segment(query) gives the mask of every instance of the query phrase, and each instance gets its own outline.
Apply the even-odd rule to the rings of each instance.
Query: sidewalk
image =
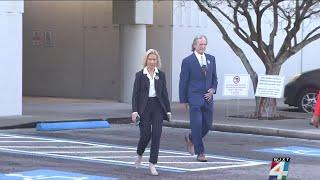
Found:
[[[23,116],[12,116],[0,117],[0,129],[17,128],[33,128],[37,122],[62,121],[71,120],[94,119],[103,119],[107,118],[111,123],[130,123],[128,118],[131,112],[131,105],[129,104],[112,101],[102,100],[92,100],[70,99],[57,98],[35,97],[23,97]],[[217,131],[254,134],[296,138],[320,140],[320,130],[309,125],[311,114],[295,112],[295,110],[284,105],[281,99],[278,102],[278,108],[281,114],[290,118],[281,120],[263,120],[229,117],[236,115],[243,115],[254,111],[255,104],[254,100],[219,100],[215,102],[214,109],[214,130]],[[189,128],[189,121],[187,115],[178,108],[178,103],[172,103],[173,120],[169,123],[165,123],[166,126]]]

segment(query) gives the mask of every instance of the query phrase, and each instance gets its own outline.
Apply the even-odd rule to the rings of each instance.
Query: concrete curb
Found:
[[[252,126],[234,125],[215,123],[214,126],[214,131],[227,132],[237,133],[252,134],[260,135],[273,136],[280,137],[297,138],[301,139],[320,140],[320,136],[319,133],[311,133],[306,131],[300,130],[291,130],[275,128],[263,128],[256,126]],[[173,120],[169,122],[165,121],[164,122],[164,126],[178,128],[183,128],[190,129],[189,122],[185,121],[181,121]],[[7,129],[33,128],[35,128],[37,123],[40,123],[38,122],[29,122],[31,123],[19,124],[18,124],[10,126],[0,127],[0,130]],[[117,124],[126,124],[131,122],[130,118],[115,118],[114,121],[111,117],[110,120],[110,124],[113,124],[113,122],[121,121],[122,122]],[[84,119],[80,121],[87,120],[89,119]],[[60,121],[52,121],[54,122],[58,122]]]
[[[290,130],[274,128],[264,128],[253,126],[230,125],[226,124],[214,124],[214,131],[228,132],[239,133],[252,134],[270,136],[284,137],[293,138],[305,139],[316,140],[320,140],[320,138],[319,134],[315,133],[305,132],[307,131]],[[164,126],[170,127],[181,128],[190,128],[189,123],[189,122],[176,121],[172,121],[170,122],[164,122]]]

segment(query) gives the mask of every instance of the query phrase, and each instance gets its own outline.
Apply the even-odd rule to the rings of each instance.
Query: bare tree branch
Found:
[[[307,0],[304,7],[303,8],[301,13],[301,17],[305,17],[307,12],[311,10],[309,9],[313,8],[311,7],[317,4],[318,2],[319,4],[319,1],[309,0]]]
[[[254,89],[256,92],[257,79],[257,75],[244,52],[236,42],[230,38],[231,33],[234,33],[254,51],[266,68],[266,74],[278,75],[280,73],[281,65],[292,56],[309,44],[320,39],[320,24],[318,20],[316,25],[312,24],[315,28],[308,28],[307,34],[303,39],[299,39],[299,33],[304,21],[320,15],[320,0],[194,0],[202,12],[205,12],[210,19],[217,27],[221,33],[224,40],[231,48],[235,54],[239,57],[242,63],[250,75]],[[256,114],[259,118],[266,107],[265,100],[269,98],[256,98]],[[223,27],[223,20],[225,20],[233,25],[233,31],[228,31],[227,27]],[[265,32],[266,22],[272,21],[272,25],[269,34]],[[280,47],[275,57],[275,41],[282,40]],[[284,32],[284,35],[278,39],[279,32]],[[226,5],[227,9],[221,9],[223,4]],[[274,113],[276,108],[272,107]],[[275,99],[273,104],[275,107]],[[267,16],[271,13],[272,16]],[[267,37],[270,39],[265,40]]]
[[[236,45],[229,36],[218,19],[207,9],[204,6],[200,1],[201,0],[195,0],[201,11],[202,11],[207,14],[208,17],[215,23],[222,34],[223,38],[228,44],[239,58],[240,58],[246,69],[249,74],[250,74],[253,84],[257,84],[257,82],[254,82],[253,79],[257,79],[257,75],[255,71],[253,69],[248,59],[245,54],[241,49],[241,48]],[[256,88],[257,87],[254,87],[254,92]]]
[[[271,54],[274,59],[275,59],[274,56],[274,51],[273,53],[274,45],[274,40],[278,30],[278,5],[274,2],[277,0],[273,1],[273,28],[269,36],[269,44],[268,49],[270,56]]]
[[[260,51],[259,54],[263,54],[264,53],[266,54],[268,50],[267,46],[263,41],[262,32],[261,27],[262,29],[262,16],[263,14],[258,10],[260,9],[255,9],[256,17],[257,17],[256,20],[257,37],[257,41],[259,50]],[[269,57],[266,56],[262,57],[258,56],[260,57],[262,62],[263,62],[265,66],[270,65],[270,61]]]
[[[235,24],[234,23],[235,27],[234,30],[237,35],[244,41],[249,44],[253,43],[252,42],[252,40],[246,32],[240,27],[238,19],[238,14],[240,6],[241,5],[240,2],[237,2],[235,6],[233,8],[234,10],[233,17]]]
[[[262,14],[271,7],[273,6],[273,3],[271,3],[267,4],[264,8],[263,7],[260,11]],[[278,0],[277,4],[280,4],[278,3],[282,2],[286,0]],[[261,0],[261,1],[259,4],[263,3],[262,2],[264,0]],[[260,6],[261,5],[259,5],[259,6]]]
[[[311,31],[310,30],[310,34],[309,32],[304,39],[301,41],[304,41],[308,39],[313,33],[320,29],[320,26],[318,26],[315,28]]]
[[[304,47],[314,41],[320,39],[320,33],[316,34],[313,36],[307,39],[305,39],[298,44],[294,47],[291,49],[292,54],[293,53],[292,55],[299,51]]]
[[[252,36],[257,36],[255,35],[251,35],[249,36],[244,29],[240,27],[238,19],[238,14],[236,13],[239,13],[243,15],[244,13],[239,10],[240,5],[241,5],[240,3],[236,3],[235,7],[231,4],[230,0],[225,1],[228,3],[229,7],[233,9],[234,10],[234,14],[233,18],[235,19],[231,19],[226,13],[216,6],[213,5],[206,1],[205,2],[208,7],[216,10],[220,13],[231,23],[235,26],[234,30],[237,35],[245,42],[251,46],[257,53],[259,50],[252,41]],[[260,57],[265,57],[263,54],[259,53],[256,54]],[[254,32],[252,33],[256,34],[254,28],[255,27],[250,27],[252,28]],[[253,26],[253,24],[252,22],[252,26]]]
[[[320,39],[320,33],[319,33],[307,39],[305,39],[292,48],[288,51],[284,53],[283,54],[279,59],[280,60],[276,63],[279,65],[283,64],[285,61],[293,55],[295,54],[302,49],[302,48],[316,40]]]
[[[289,13],[280,6],[279,5],[278,3],[277,8],[279,10],[281,10],[279,11],[283,14],[281,14],[278,12],[279,17],[285,20],[288,20],[290,18],[291,20],[291,17]]]
[[[243,14],[247,20],[247,22],[251,35],[250,37],[255,41],[257,42],[257,32],[256,32],[254,24],[249,12],[248,11],[248,5],[244,6],[242,6],[243,12],[244,12]]]
[[[313,11],[307,15],[306,16],[305,15],[303,19],[309,19],[312,15],[319,14],[320,12],[320,10],[316,10],[318,11]]]
[[[224,12],[219,8],[216,6],[214,6],[207,1],[205,1],[206,5],[210,8],[215,9],[220,13],[222,14],[220,15],[223,15],[227,20],[233,24],[235,24],[235,22]]]
[[[293,38],[295,37],[300,28],[302,21],[302,17],[301,19],[300,12],[301,8],[305,8],[298,5],[300,0],[296,0],[295,3],[295,22],[292,24],[294,25],[291,29],[291,19],[288,15],[288,23],[286,29],[285,29],[287,33],[283,43],[276,57],[277,60],[282,58],[286,51],[291,49],[292,45],[291,43]]]

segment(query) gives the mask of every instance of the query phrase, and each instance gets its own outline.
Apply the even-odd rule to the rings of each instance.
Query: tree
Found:
[[[257,87],[258,79],[257,74],[251,65],[245,53],[235,41],[229,36],[232,32],[251,48],[264,65],[265,69],[265,74],[270,75],[279,75],[283,63],[307,45],[320,38],[320,20],[316,18],[320,13],[320,0],[194,0],[198,6],[211,20],[222,34],[223,40],[230,46],[233,51],[240,59],[246,70],[250,76],[255,92]],[[275,118],[279,115],[276,109],[276,99],[272,98],[256,97],[256,106],[254,116],[256,118]],[[304,37],[298,39],[303,23],[314,19],[313,23],[317,22],[319,23],[308,31]],[[265,33],[264,25],[267,20],[270,26],[270,32]],[[280,41],[280,47],[275,47],[275,41],[279,44],[278,38]],[[227,31],[231,24],[234,30]],[[277,37],[280,32],[285,35]]]

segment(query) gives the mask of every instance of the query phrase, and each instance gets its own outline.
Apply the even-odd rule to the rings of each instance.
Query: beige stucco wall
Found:
[[[118,26],[112,24],[112,1],[98,1],[94,2],[84,1],[26,1],[24,21],[24,44],[23,89],[24,95],[47,96],[84,98],[100,98],[117,99],[119,95],[119,77],[118,44]],[[48,48],[46,44],[38,45],[33,45],[32,36],[32,31],[48,32],[52,32],[52,38],[53,45]]]
[[[119,25],[112,23],[112,1],[26,1],[24,21],[24,44],[23,83],[23,95],[86,98],[120,99],[120,66],[119,53],[121,53],[121,49],[119,49]],[[147,25],[147,49],[152,48],[157,49],[160,53],[163,60],[163,69],[167,75],[168,86],[170,91],[171,85],[172,43],[172,1],[154,1],[154,25]],[[38,31],[42,33],[48,32],[52,32],[52,38],[53,46],[49,47],[45,44],[37,45],[33,45],[32,36],[33,31]],[[132,91],[131,88],[126,91]]]

